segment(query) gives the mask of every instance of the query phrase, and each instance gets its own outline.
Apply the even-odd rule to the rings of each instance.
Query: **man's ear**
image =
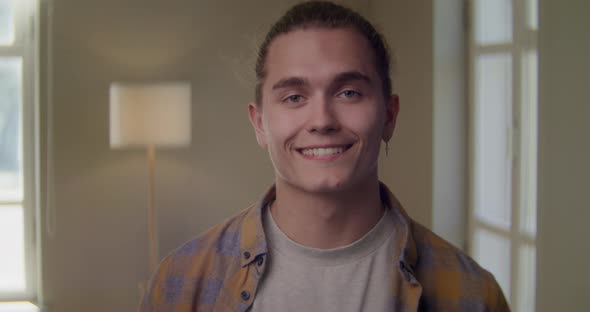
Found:
[[[383,137],[382,137],[385,142],[389,142],[392,136],[395,129],[397,118],[399,111],[400,104],[399,103],[399,99],[398,95],[394,94],[389,98],[386,104],[386,117],[385,126],[383,132]]]
[[[256,138],[259,145],[263,148],[267,147],[265,132],[262,119],[262,107],[260,107],[255,103],[251,102],[248,106],[249,115],[249,119],[255,131]]]

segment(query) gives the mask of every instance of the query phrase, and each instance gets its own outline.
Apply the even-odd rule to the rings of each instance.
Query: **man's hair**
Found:
[[[390,55],[387,46],[380,33],[374,28],[372,24],[359,14],[352,10],[343,6],[326,1],[309,1],[295,5],[284,14],[271,28],[267,34],[259,50],[255,71],[256,71],[256,76],[255,99],[258,106],[262,105],[262,87],[266,74],[266,70],[265,65],[269,47],[273,40],[279,35],[288,33],[295,30],[313,27],[330,29],[341,28],[351,28],[359,32],[368,42],[373,52],[377,72],[381,80],[382,84],[383,95],[387,100],[391,96],[392,90],[390,74]]]

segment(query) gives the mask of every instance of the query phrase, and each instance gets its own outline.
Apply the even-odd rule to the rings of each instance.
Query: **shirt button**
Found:
[[[245,301],[249,300],[250,296],[250,293],[247,291],[242,291],[240,295],[241,296],[241,300],[242,299]]]
[[[249,259],[251,255],[250,252],[247,251],[243,253],[243,255],[245,259]]]
[[[264,258],[261,256],[260,256],[257,261],[257,265],[259,266],[263,266],[262,265],[264,262]]]

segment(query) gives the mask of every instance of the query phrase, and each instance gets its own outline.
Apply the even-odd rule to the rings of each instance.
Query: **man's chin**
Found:
[[[326,195],[337,193],[348,190],[350,187],[350,183],[343,179],[339,180],[335,179],[333,179],[326,181],[318,181],[311,183],[306,184],[301,187],[303,190],[309,193],[314,193]]]

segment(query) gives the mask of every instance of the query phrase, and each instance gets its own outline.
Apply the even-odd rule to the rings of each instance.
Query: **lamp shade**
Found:
[[[164,83],[113,83],[110,87],[110,146],[114,148],[152,145],[157,146],[182,146],[189,145],[191,140],[191,88],[189,82],[168,82]]]

